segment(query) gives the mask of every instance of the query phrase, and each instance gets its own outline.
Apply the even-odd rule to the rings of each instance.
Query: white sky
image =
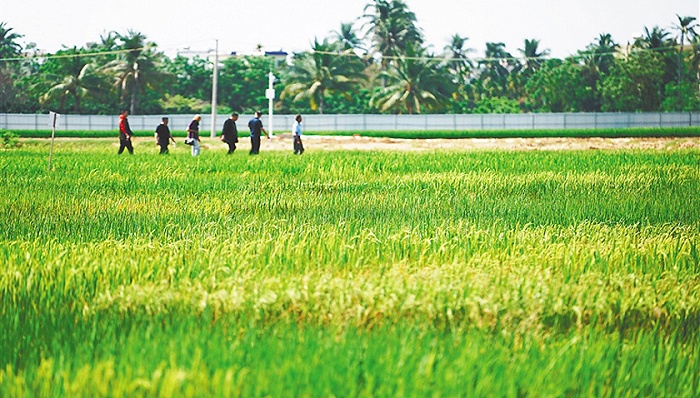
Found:
[[[80,47],[89,42],[99,41],[100,36],[110,31],[126,33],[128,29],[143,33],[169,55],[174,55],[178,49],[189,47],[193,50],[204,51],[214,48],[215,39],[219,40],[219,52],[251,53],[259,43],[268,51],[281,49],[288,52],[308,50],[314,37],[324,38],[340,28],[341,22],[353,22],[364,13],[364,7],[372,0],[256,0],[252,1],[200,0],[196,1],[174,0],[0,0],[0,21],[24,36],[19,42],[23,45],[33,41],[42,51],[55,52],[63,45]],[[610,33],[615,42],[625,44],[643,32],[644,27],[652,28],[656,26],[669,30],[678,23],[676,15],[700,17],[700,0],[405,0],[411,11],[416,13],[418,26],[424,31],[426,42],[439,54],[455,32],[468,38],[467,47],[474,49],[474,56],[483,56],[485,42],[503,42],[513,55],[518,55],[525,39],[539,39],[541,50],[549,49],[553,57],[564,57],[584,48],[602,33]]]

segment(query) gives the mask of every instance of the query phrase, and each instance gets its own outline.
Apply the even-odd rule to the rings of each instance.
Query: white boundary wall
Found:
[[[541,113],[519,114],[488,114],[374,115],[318,115],[314,114],[304,115],[304,131],[311,132],[338,131],[449,130],[469,131],[476,130],[589,129],[644,127],[669,127],[700,126],[700,113]],[[56,131],[86,130],[101,131],[118,129],[118,115],[60,115]],[[129,120],[132,131],[154,131],[163,116],[169,116],[171,132],[184,132],[193,115],[130,115]],[[48,114],[0,114],[0,129],[11,130],[50,130]],[[290,131],[295,115],[274,115],[275,133],[285,133]],[[203,115],[199,133],[208,137],[211,125],[210,115]],[[239,132],[247,132],[247,122],[253,115],[240,115],[238,123]],[[220,132],[222,126],[228,115],[217,115],[216,131]],[[268,115],[263,115],[262,119],[265,126],[269,126]]]

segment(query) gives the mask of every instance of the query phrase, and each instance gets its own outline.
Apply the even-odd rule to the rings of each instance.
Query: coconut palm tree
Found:
[[[596,69],[599,72],[608,73],[614,61],[614,57],[618,50],[619,46],[618,44],[614,42],[610,34],[605,33],[599,35],[596,42],[592,43],[587,46],[586,50],[580,53],[584,62],[588,67]]]
[[[691,70],[695,72],[696,76],[695,75],[696,80],[700,80],[700,36],[696,36],[692,38],[690,43],[692,51],[690,56]]]
[[[664,73],[663,78],[664,84],[674,81],[677,75],[677,62],[674,51],[676,44],[669,31],[656,26],[651,29],[645,27],[642,35],[635,39],[632,50],[639,49],[651,52],[655,57],[662,58],[664,63]]]
[[[15,102],[18,89],[15,84],[15,73],[20,69],[18,63],[8,62],[0,62],[0,112],[6,112],[10,110]],[[16,41],[22,37],[22,35],[12,32],[13,28],[8,28],[5,22],[0,22],[0,59],[13,58],[18,57],[22,52],[22,46]]]
[[[524,62],[519,69],[519,72],[523,73],[527,76],[530,76],[539,69],[544,61],[544,57],[548,56],[550,52],[549,50],[544,50],[540,51],[539,48],[540,41],[535,39],[530,40],[525,38],[524,44],[524,48],[519,48],[518,50],[523,58]]]
[[[480,78],[487,93],[492,96],[502,96],[506,94],[508,77],[514,65],[514,59],[510,53],[506,51],[504,43],[498,43],[488,42],[486,45],[485,58],[478,62],[481,66]]]
[[[292,96],[294,101],[303,100],[308,100],[311,108],[322,114],[324,110],[325,97],[327,93],[336,92],[341,93],[349,99],[351,93],[355,91],[361,78],[364,65],[360,59],[351,49],[347,49],[339,42],[330,43],[327,38],[320,42],[316,38],[312,47],[312,51],[301,53],[295,55],[286,80],[287,84],[280,97]]]
[[[103,86],[104,80],[98,72],[99,69],[94,62],[85,57],[80,56],[81,51],[74,47],[70,49],[58,52],[57,55],[62,55],[75,54],[75,57],[61,58],[58,59],[59,67],[59,71],[63,76],[57,75],[55,79],[61,82],[50,87],[48,91],[40,98],[40,103],[45,104],[53,100],[59,100],[59,114],[64,112],[66,99],[73,98],[73,111],[77,113],[82,113],[81,100],[84,98],[98,96],[100,92],[105,91]]]
[[[455,76],[455,81],[459,84],[465,84],[468,82],[470,73],[474,66],[473,61],[469,58],[468,54],[474,51],[470,48],[465,48],[468,38],[460,36],[459,34],[454,34],[451,38],[450,43],[444,47],[445,57],[449,61],[448,68]]]
[[[407,45],[423,45],[423,34],[416,24],[416,16],[402,0],[374,0],[374,2],[366,5],[364,17],[368,21],[364,24],[368,29],[368,33],[371,38],[371,50],[382,55],[382,66],[386,67],[392,58],[402,56]]]
[[[509,95],[511,99],[516,99],[523,105],[527,100],[525,91],[525,87],[530,79],[542,66],[545,61],[545,57],[549,55],[549,50],[539,50],[539,40],[533,39],[525,39],[523,48],[517,48],[522,58],[522,61],[512,60],[513,67],[508,79]]]
[[[16,57],[21,54],[22,50],[22,46],[16,41],[24,36],[16,33],[11,33],[14,28],[8,28],[5,22],[0,22],[0,59]]]
[[[641,37],[635,38],[634,47],[662,52],[662,51],[670,49],[673,44],[672,40],[668,38],[671,33],[655,25],[650,31],[648,27],[644,27],[644,32]]]
[[[615,62],[615,55],[618,51],[619,45],[613,41],[611,34],[604,33],[599,35],[595,41],[587,46],[585,50],[578,52],[578,56],[573,58],[581,67],[581,76],[587,87],[593,100],[586,107],[586,111],[599,111],[601,106],[601,99],[598,90],[598,83],[600,82],[602,75],[608,75]]]
[[[341,23],[340,31],[334,31],[335,38],[343,45],[344,49],[349,50],[364,50],[362,43],[352,23]]]
[[[382,76],[386,82],[385,86],[379,89],[371,98],[370,105],[376,107],[381,111],[391,111],[395,113],[406,113],[410,114],[441,110],[445,107],[449,98],[454,91],[455,85],[450,75],[443,66],[441,61],[430,54],[423,48],[415,44],[408,44],[405,50],[405,55],[400,57],[390,64],[386,70],[382,72]]]
[[[692,41],[692,40],[697,34],[695,30],[699,25],[695,22],[697,18],[689,16],[685,17],[680,17],[678,14],[677,16],[679,24],[675,27],[679,32],[678,39],[679,37],[678,65],[677,63],[678,77],[678,86],[682,85],[681,84],[683,67],[682,68],[683,50],[684,52],[685,39],[688,38]]]
[[[116,34],[120,49],[124,51],[115,60],[108,62],[102,70],[108,73],[114,77],[114,85],[120,92],[122,101],[128,100],[130,114],[135,114],[138,110],[139,96],[144,93],[146,89],[154,89],[163,84],[170,76],[161,69],[156,50],[156,45],[146,41],[146,36],[140,33],[129,30],[126,35]]]

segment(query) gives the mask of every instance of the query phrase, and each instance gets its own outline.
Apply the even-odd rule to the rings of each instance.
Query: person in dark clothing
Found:
[[[228,144],[229,149],[227,154],[231,154],[235,151],[238,140],[238,133],[236,123],[239,115],[237,113],[233,113],[224,123],[221,137],[221,141],[222,141]]]
[[[133,146],[131,140],[131,138],[133,135],[129,125],[128,118],[129,112],[123,109],[120,114],[119,121],[119,132],[120,146],[118,154],[122,154],[125,148],[128,150],[130,154],[133,154]]]
[[[261,114],[260,110],[255,112],[255,117],[249,121],[248,125],[250,132],[251,143],[251,147],[250,154],[254,155],[259,153],[261,134],[261,132],[265,134],[269,140],[270,139],[269,135],[263,127],[262,121],[260,119]]]
[[[197,113],[193,118],[188,127],[188,138],[193,139],[193,143],[191,152],[193,157],[199,155],[200,151],[200,145],[201,141],[199,135],[199,124],[201,120],[201,116]]]
[[[157,138],[157,142],[160,147],[160,154],[167,154],[170,141],[175,145],[175,140],[171,134],[170,130],[168,126],[169,119],[166,117],[162,117],[162,123],[158,125],[155,131]]]

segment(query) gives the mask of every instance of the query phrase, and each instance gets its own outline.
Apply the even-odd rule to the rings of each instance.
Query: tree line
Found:
[[[401,113],[405,114],[448,113],[595,112],[700,111],[700,40],[695,17],[678,17],[677,24],[671,29],[645,27],[642,35],[627,45],[616,43],[610,34],[603,33],[585,48],[564,59],[552,58],[537,39],[526,39],[514,55],[502,43],[488,42],[482,59],[473,56],[466,37],[456,33],[441,52],[432,51],[426,44],[415,15],[402,0],[372,0],[356,22],[343,24],[324,38],[315,38],[309,50],[293,54],[287,63],[271,57],[250,55],[222,58],[218,70],[217,112],[250,112],[265,107],[269,71],[277,76],[275,110],[281,113]],[[65,47],[53,54],[40,54],[33,44],[24,48],[17,42],[23,37],[4,22],[0,22],[0,113],[42,113],[52,110],[62,113],[93,114],[113,114],[119,109],[128,109],[133,114],[160,114],[207,113],[211,110],[212,60],[205,57],[167,56],[142,33],[130,30],[125,33],[110,32],[81,47]]]

